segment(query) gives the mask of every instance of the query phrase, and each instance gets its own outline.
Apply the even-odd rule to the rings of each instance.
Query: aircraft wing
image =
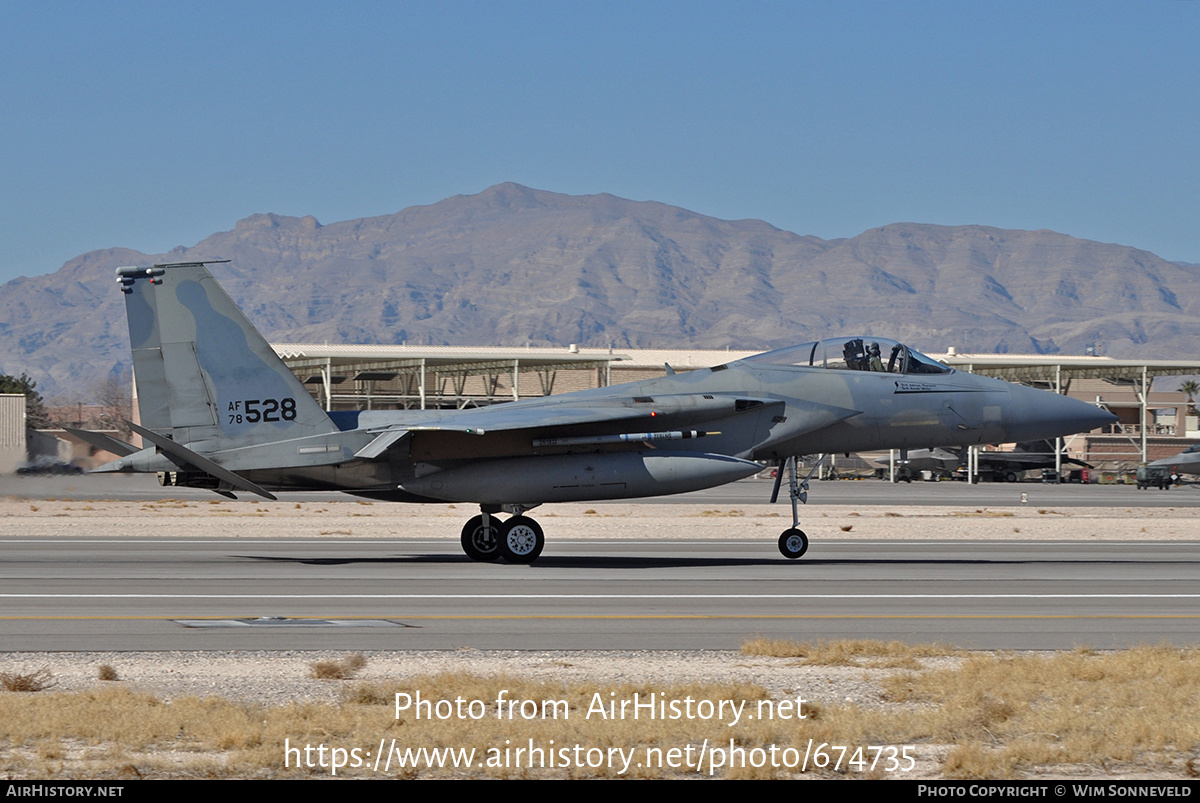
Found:
[[[611,434],[623,422],[639,432],[659,432],[708,423],[754,409],[783,404],[782,400],[709,394],[677,394],[652,397],[635,397],[564,402],[552,399],[507,403],[466,411],[453,411],[440,415],[425,415],[408,420],[400,413],[395,423],[371,429],[379,433],[368,445],[356,453],[357,457],[370,459],[378,457],[401,442],[413,432],[445,432],[484,436],[491,433],[527,430],[547,434],[578,437],[593,434]]]

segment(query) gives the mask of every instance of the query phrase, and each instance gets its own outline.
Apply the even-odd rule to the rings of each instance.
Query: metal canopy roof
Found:
[[[603,384],[611,384],[610,366],[629,357],[606,349],[552,348],[496,348],[480,347],[331,344],[275,344],[271,346],[305,384],[318,386],[313,392],[328,410],[335,404],[366,405],[367,410],[378,404],[418,405],[423,410],[430,401],[439,406],[451,402],[458,406],[521,398],[519,375],[533,373],[538,376],[541,395],[552,394],[557,371],[598,371]],[[467,382],[471,377],[483,377],[483,384],[469,388]],[[501,376],[510,376],[510,390],[501,391]],[[333,390],[351,378],[354,388]]]
[[[1107,357],[1038,355],[986,354],[957,354],[929,355],[959,370],[1025,383],[1039,382],[1052,383],[1074,379],[1101,379],[1111,381],[1141,382],[1145,378],[1163,376],[1200,374],[1200,362],[1181,360],[1114,359]]]
[[[661,366],[665,361],[680,369],[706,367],[743,358],[760,352],[688,349],[672,350],[641,349],[618,353],[608,349],[586,348],[529,348],[316,344],[273,344],[274,350],[292,366],[334,366],[363,371],[412,370],[424,366],[427,370],[451,373],[482,374],[511,370],[515,363],[524,371],[543,371],[600,368],[616,363],[632,366]],[[1200,375],[1200,362],[1184,360],[1116,359],[1106,357],[1033,354],[926,354],[959,370],[1021,382],[1051,383],[1073,379],[1102,379],[1112,381],[1137,381],[1158,376]]]
[[[418,369],[422,367],[432,371],[476,374],[510,370],[516,363],[524,370],[560,370],[602,368],[615,361],[630,360],[629,355],[614,353],[608,349],[517,348],[335,344],[272,344],[272,348],[291,366],[328,366],[354,368],[361,371],[381,372],[390,369]]]

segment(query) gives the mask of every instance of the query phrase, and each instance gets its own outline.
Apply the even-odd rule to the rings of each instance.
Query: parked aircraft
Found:
[[[1200,443],[1189,447],[1178,454],[1148,463],[1147,468],[1169,469],[1174,474],[1182,473],[1195,475],[1200,473]]]
[[[231,498],[239,490],[274,500],[273,491],[336,490],[371,499],[405,502],[471,502],[482,510],[461,529],[461,548],[474,560],[528,563],[539,557],[545,542],[542,528],[524,513],[544,503],[643,497],[692,491],[731,482],[761,470],[760,460],[780,466],[771,501],[775,501],[786,465],[794,524],[779,537],[779,550],[790,559],[807,551],[808,536],[799,529],[798,503],[806,501],[807,479],[798,478],[796,455],[1030,440],[1089,430],[1115,420],[1106,412],[1067,397],[949,369],[901,343],[874,337],[833,338],[769,352],[724,365],[642,381],[468,410],[408,410],[325,413],[213,278],[203,262],[119,268],[116,275],[125,295],[141,421],[130,426],[148,444],[96,469],[102,472],[163,472],[164,484],[206,488]]]

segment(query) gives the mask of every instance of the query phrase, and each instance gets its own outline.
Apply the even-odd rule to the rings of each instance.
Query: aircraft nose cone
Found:
[[[1116,422],[1119,418],[1107,411],[1087,403],[1051,392],[1027,387],[1019,386],[1012,389],[1012,397],[1016,414],[1006,430],[1020,435],[1012,439],[1018,441],[1046,439],[1090,431]]]

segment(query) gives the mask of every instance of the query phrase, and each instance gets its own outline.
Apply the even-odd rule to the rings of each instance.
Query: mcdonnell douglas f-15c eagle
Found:
[[[483,561],[533,562],[545,546],[542,528],[524,513],[544,503],[642,497],[693,491],[735,481],[760,471],[764,460],[779,466],[772,502],[787,466],[794,524],[779,537],[779,548],[787,558],[800,558],[809,539],[798,527],[797,502],[806,501],[807,479],[797,482],[796,455],[1025,441],[1090,430],[1115,420],[1108,412],[1057,394],[953,370],[899,343],[874,337],[835,338],[773,351],[723,365],[659,378],[468,410],[397,410],[326,414],[200,262],[117,268],[118,280],[125,295],[141,421],[132,427],[148,445],[141,449],[100,434],[76,432],[88,442],[122,455],[96,472],[163,472],[173,484],[211,489],[230,498],[235,489],[274,499],[271,491],[332,490],[390,502],[476,502],[483,512],[465,524],[460,539],[467,556]]]

